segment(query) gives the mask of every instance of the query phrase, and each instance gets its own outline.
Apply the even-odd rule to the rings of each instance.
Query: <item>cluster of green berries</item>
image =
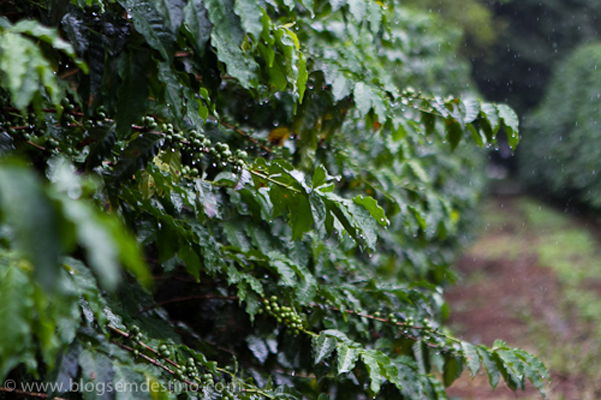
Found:
[[[134,325],[130,327],[129,337],[132,341],[133,352],[134,356],[138,357],[144,350],[141,344],[140,344],[144,339],[144,335],[141,331],[139,327],[136,325]]]
[[[209,155],[216,161],[217,165],[222,166],[220,167],[225,168],[230,165],[236,173],[240,171],[244,168],[245,164],[244,158],[245,160],[248,156],[247,152],[243,150],[236,150],[235,153],[231,151],[228,144],[224,143],[216,143],[214,147],[210,148],[208,151]]]
[[[191,380],[196,382],[200,384],[213,384],[213,376],[208,373],[201,374],[199,371],[200,370],[199,366],[195,360],[191,357],[184,363],[183,363],[176,368],[175,373],[178,379],[183,380]]]
[[[212,147],[212,142],[203,134],[195,130],[190,130],[186,138],[181,132],[177,132],[172,135],[173,146],[178,149],[182,155],[182,162],[185,164],[182,169],[182,174],[194,177],[199,175],[200,173],[199,167],[206,161],[207,154]],[[166,135],[170,134],[169,129]]]
[[[50,116],[44,121],[39,120],[34,113],[22,114],[16,114],[6,113],[0,121],[0,132],[4,131],[12,138],[17,141],[29,142],[34,145],[42,147],[52,154],[56,154],[60,153],[64,155],[76,156],[80,153],[76,146],[81,140],[83,131],[104,124],[106,117],[86,120],[84,125],[78,121],[77,117],[73,114],[74,106],[70,104],[66,104],[62,115],[59,121]],[[58,136],[54,134],[50,134],[48,128],[52,126],[52,131],[56,131],[55,125],[61,123],[63,130],[70,127],[74,128]],[[81,127],[85,129],[77,129]]]
[[[390,323],[397,324],[400,322],[394,313],[389,313],[387,317]]]
[[[7,133],[10,138],[14,140],[25,140],[30,141],[35,140],[38,145],[43,143],[37,143],[39,140],[37,139],[35,122],[32,119],[22,115],[11,115],[9,114],[4,116],[0,120],[0,131]]]
[[[294,334],[298,334],[303,328],[303,323],[302,319],[294,309],[288,306],[280,306],[277,296],[272,296],[268,299],[263,299],[264,310],[270,315],[274,317],[278,323],[282,323],[291,330]]]
[[[386,315],[386,321],[393,324],[397,324],[402,323],[403,325],[407,325],[411,326],[416,324],[414,318],[410,317],[403,317],[399,318],[396,313],[392,312],[391,312]],[[384,318],[383,314],[379,311],[373,312],[373,316],[379,318]],[[430,322],[424,319],[424,321],[425,321]]]
[[[202,133],[196,130],[191,130],[185,134],[180,130],[176,129],[171,123],[163,123],[159,124],[153,116],[143,116],[142,121],[145,128],[162,132],[165,136],[165,145],[180,151],[184,165],[182,169],[182,175],[195,177],[200,175],[203,167],[209,167],[222,169],[230,167],[235,172],[240,172],[246,165],[244,160],[248,158],[248,153],[243,150],[232,151],[227,143],[214,143]]]
[[[155,130],[158,128],[158,124],[155,118],[151,116],[147,115],[149,116],[143,116],[141,122],[142,120],[142,124],[147,128],[151,130]]]
[[[178,142],[175,146],[180,148],[182,155],[182,160],[186,164],[182,172],[185,175],[190,175],[195,176],[199,174],[198,166],[202,165],[204,160],[208,161],[208,167],[223,169],[230,167],[236,172],[240,172],[246,165],[244,160],[249,155],[243,150],[232,151],[228,144],[219,142],[214,144],[204,135],[194,130],[190,130],[187,140],[184,139]],[[180,139],[176,135],[175,139]]]
[[[55,138],[46,136],[43,144],[53,155],[60,154],[67,155],[72,157],[76,157],[80,153],[77,148],[77,142],[76,135],[66,135],[62,137],[60,142]],[[41,138],[42,142],[45,138]]]
[[[158,347],[158,351],[161,357],[165,358],[169,358],[171,356],[171,352],[166,344],[162,344]]]
[[[144,336],[140,329],[137,325],[133,325],[130,329],[130,336],[129,336],[132,340],[139,341],[143,340]]]
[[[34,124],[36,119],[34,114],[30,113],[31,114],[23,114],[15,112],[5,112],[0,115],[0,126],[7,128],[7,127],[12,126],[20,126]]]
[[[213,376],[208,373],[201,374],[200,371],[201,366],[191,357],[176,368],[174,372],[177,378],[181,380],[192,380],[199,384],[213,384]],[[139,342],[141,342],[144,338],[143,334],[140,330],[140,328],[134,325],[130,329],[130,339],[134,340],[133,347],[133,354],[138,357],[144,349],[143,349]],[[168,358],[172,356],[172,353],[166,344],[161,344],[157,350],[159,354],[162,358]]]

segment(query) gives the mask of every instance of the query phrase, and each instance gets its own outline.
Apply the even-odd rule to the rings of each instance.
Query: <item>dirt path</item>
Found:
[[[580,304],[572,304],[571,298],[581,292],[588,296],[596,294],[581,288],[580,282],[571,279],[570,268],[576,265],[575,270],[588,274],[593,262],[601,264],[601,246],[590,238],[591,232],[575,220],[526,198],[509,198],[497,197],[487,202],[483,212],[484,224],[481,236],[458,262],[457,269],[462,277],[460,283],[449,291],[446,297],[453,311],[450,324],[459,335],[473,342],[491,345],[495,339],[501,339],[516,347],[521,347],[539,356],[550,369],[553,380],[548,389],[549,399],[581,400],[601,398],[601,374],[595,371],[595,367],[601,369],[601,358],[597,358],[601,336],[594,326],[595,321],[581,316]],[[534,389],[515,394],[500,384],[496,391],[490,388],[484,376],[471,377],[465,375],[449,389],[449,396],[464,399],[532,399],[541,398]],[[601,319],[601,306],[590,311]],[[562,258],[553,257],[553,252],[563,248]],[[585,253],[588,258],[582,258],[584,243],[588,246]],[[558,264],[566,256],[566,265]]]

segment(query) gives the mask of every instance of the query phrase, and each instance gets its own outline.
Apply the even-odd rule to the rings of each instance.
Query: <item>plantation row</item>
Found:
[[[440,19],[390,2],[363,0],[168,0],[72,1],[53,0],[46,3],[9,1],[10,13],[0,19],[0,320],[9,321],[0,332],[0,377],[24,381],[116,383],[157,383],[166,387],[175,380],[201,391],[154,390],[150,393],[122,392],[117,398],[289,399],[446,398],[445,389],[465,371],[485,370],[493,387],[502,380],[513,390],[532,384],[542,391],[547,373],[541,363],[528,353],[497,341],[491,348],[457,339],[442,325],[449,310],[442,297],[444,287],[455,279],[449,266],[466,236],[483,186],[482,147],[493,146],[497,132],[503,132],[512,147],[518,142],[518,118],[508,106],[479,101],[469,89],[469,67],[457,54],[462,35]],[[83,398],[103,398],[99,393],[88,392]]]

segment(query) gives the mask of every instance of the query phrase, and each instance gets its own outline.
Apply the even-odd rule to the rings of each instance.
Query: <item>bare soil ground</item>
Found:
[[[580,337],[583,331],[580,327],[583,323],[566,311],[562,282],[551,267],[542,265],[537,251],[538,231],[533,229],[514,198],[497,197],[489,201],[484,212],[494,216],[494,221],[488,224],[480,237],[458,262],[456,267],[462,277],[460,283],[449,290],[446,297],[452,309],[451,325],[459,335],[473,342],[491,345],[495,339],[501,339],[515,347],[521,347],[539,356],[551,369],[552,381],[549,385],[548,394],[550,399],[580,400],[598,398],[586,377],[578,373],[566,372],[563,368],[553,369],[556,351],[575,351],[562,348],[568,343],[587,343]],[[448,390],[449,396],[464,399],[531,399],[542,398],[535,389],[514,393],[500,383],[496,391],[490,388],[485,376],[481,374],[473,378],[465,374]]]

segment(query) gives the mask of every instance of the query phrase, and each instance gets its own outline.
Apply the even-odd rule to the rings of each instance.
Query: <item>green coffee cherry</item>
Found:
[[[278,304],[278,299],[276,296],[272,296],[268,299],[264,299],[262,300],[265,312],[273,317],[277,322],[286,326],[294,334],[298,334],[303,328],[303,322],[301,318],[292,307]]]

